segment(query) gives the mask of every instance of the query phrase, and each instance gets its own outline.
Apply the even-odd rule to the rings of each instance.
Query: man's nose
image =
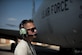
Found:
[[[37,30],[35,28],[34,32],[37,33]]]

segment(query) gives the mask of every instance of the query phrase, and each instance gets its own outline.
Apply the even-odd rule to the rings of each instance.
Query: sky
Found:
[[[19,23],[23,20],[26,19],[31,19],[32,17],[32,0],[0,0],[0,29],[9,29],[18,30]],[[35,10],[36,12],[42,2],[42,0],[35,0]]]

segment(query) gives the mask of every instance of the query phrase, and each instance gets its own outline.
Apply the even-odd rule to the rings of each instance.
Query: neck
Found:
[[[25,38],[24,39],[25,41],[29,43],[31,43],[31,41],[29,39]]]

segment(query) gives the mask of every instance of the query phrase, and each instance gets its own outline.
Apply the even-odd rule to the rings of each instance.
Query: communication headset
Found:
[[[25,28],[24,29],[24,25],[27,21],[28,20],[24,20],[20,23],[19,27],[20,31],[19,29],[20,36],[23,37],[21,38],[28,37],[28,34]]]
[[[28,35],[28,34],[27,30],[31,30],[32,32],[36,32],[36,27],[34,27],[30,29],[26,29],[24,28],[24,24],[26,24],[28,22],[34,22],[31,20],[23,20],[20,24],[19,26],[20,30],[20,36],[24,38],[24,37],[28,37]],[[33,35],[29,35],[30,36],[32,36],[37,35],[35,34]]]

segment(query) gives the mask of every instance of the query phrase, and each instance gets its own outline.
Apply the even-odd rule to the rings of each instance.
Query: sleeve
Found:
[[[15,54],[16,55],[29,55],[27,54],[28,52],[26,47],[21,47],[20,50],[19,48]]]

